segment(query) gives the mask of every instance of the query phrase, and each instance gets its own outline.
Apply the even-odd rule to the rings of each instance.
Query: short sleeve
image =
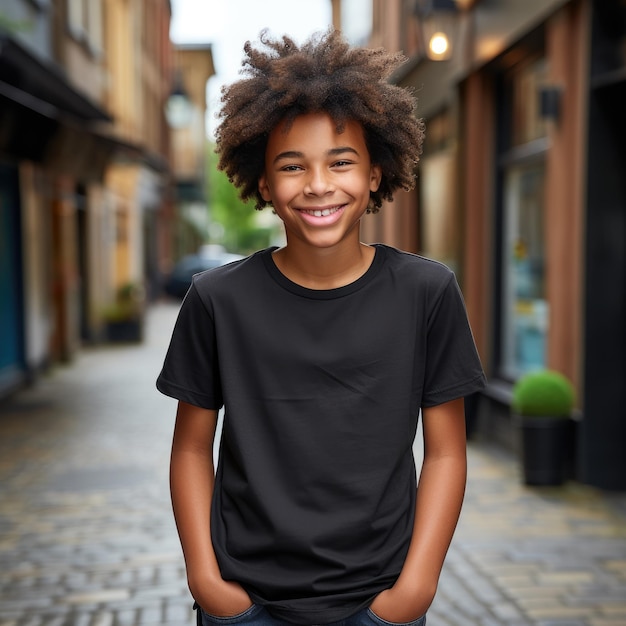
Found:
[[[424,385],[422,399],[422,406],[429,407],[467,396],[483,388],[486,382],[469,323],[463,298],[455,277],[451,274],[429,313],[427,329],[427,349]]]
[[[183,302],[176,322],[162,369],[157,379],[157,389],[166,395],[199,407],[218,410],[223,404],[220,380],[215,328],[213,320],[198,292],[196,287],[193,283]]]

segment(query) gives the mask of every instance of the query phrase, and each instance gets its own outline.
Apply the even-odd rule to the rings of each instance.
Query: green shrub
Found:
[[[519,414],[527,416],[541,416],[564,417],[570,416],[574,403],[574,388],[568,379],[558,372],[550,370],[543,370],[523,375],[514,385],[512,409]]]
[[[141,318],[143,312],[145,297],[145,292],[142,285],[130,282],[121,286],[117,291],[115,301],[104,308],[101,314],[106,322],[117,322]]]

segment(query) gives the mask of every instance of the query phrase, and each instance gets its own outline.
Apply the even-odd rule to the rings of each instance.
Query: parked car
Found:
[[[235,260],[243,258],[241,255],[229,253],[220,246],[209,245],[201,247],[198,253],[185,256],[175,264],[170,274],[165,281],[164,288],[165,293],[173,298],[182,299],[185,295],[191,285],[192,277],[197,273],[220,266]]]

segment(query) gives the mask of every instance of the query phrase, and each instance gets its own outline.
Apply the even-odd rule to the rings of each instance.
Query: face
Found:
[[[264,200],[271,203],[285,226],[288,244],[296,241],[318,248],[329,248],[347,241],[359,241],[359,222],[368,205],[371,191],[377,191],[382,173],[377,165],[372,165],[361,125],[354,121],[347,121],[342,133],[337,132],[335,123],[327,113],[310,113],[297,117],[287,132],[281,123],[270,133],[265,156],[265,170],[259,181],[259,190]]]

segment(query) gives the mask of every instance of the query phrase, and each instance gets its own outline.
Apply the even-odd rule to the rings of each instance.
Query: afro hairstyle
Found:
[[[270,132],[284,120],[288,126],[298,115],[314,112],[327,112],[342,132],[346,120],[354,120],[362,125],[371,160],[382,169],[380,188],[371,194],[369,212],[377,212],[385,199],[391,201],[397,189],[411,190],[415,182],[415,167],[420,156],[424,130],[423,122],[415,116],[415,101],[410,91],[388,82],[390,74],[406,60],[401,54],[391,54],[384,50],[350,46],[339,31],[330,28],[327,32],[314,34],[300,47],[287,35],[279,39],[271,39],[266,30],[261,32],[258,47],[246,41],[240,80],[222,88],[222,107],[217,116],[221,120],[216,132],[216,151],[219,156],[218,166],[238,189],[243,200],[254,199],[256,208],[261,209],[268,204],[259,194],[258,181],[263,172],[266,146]]]

